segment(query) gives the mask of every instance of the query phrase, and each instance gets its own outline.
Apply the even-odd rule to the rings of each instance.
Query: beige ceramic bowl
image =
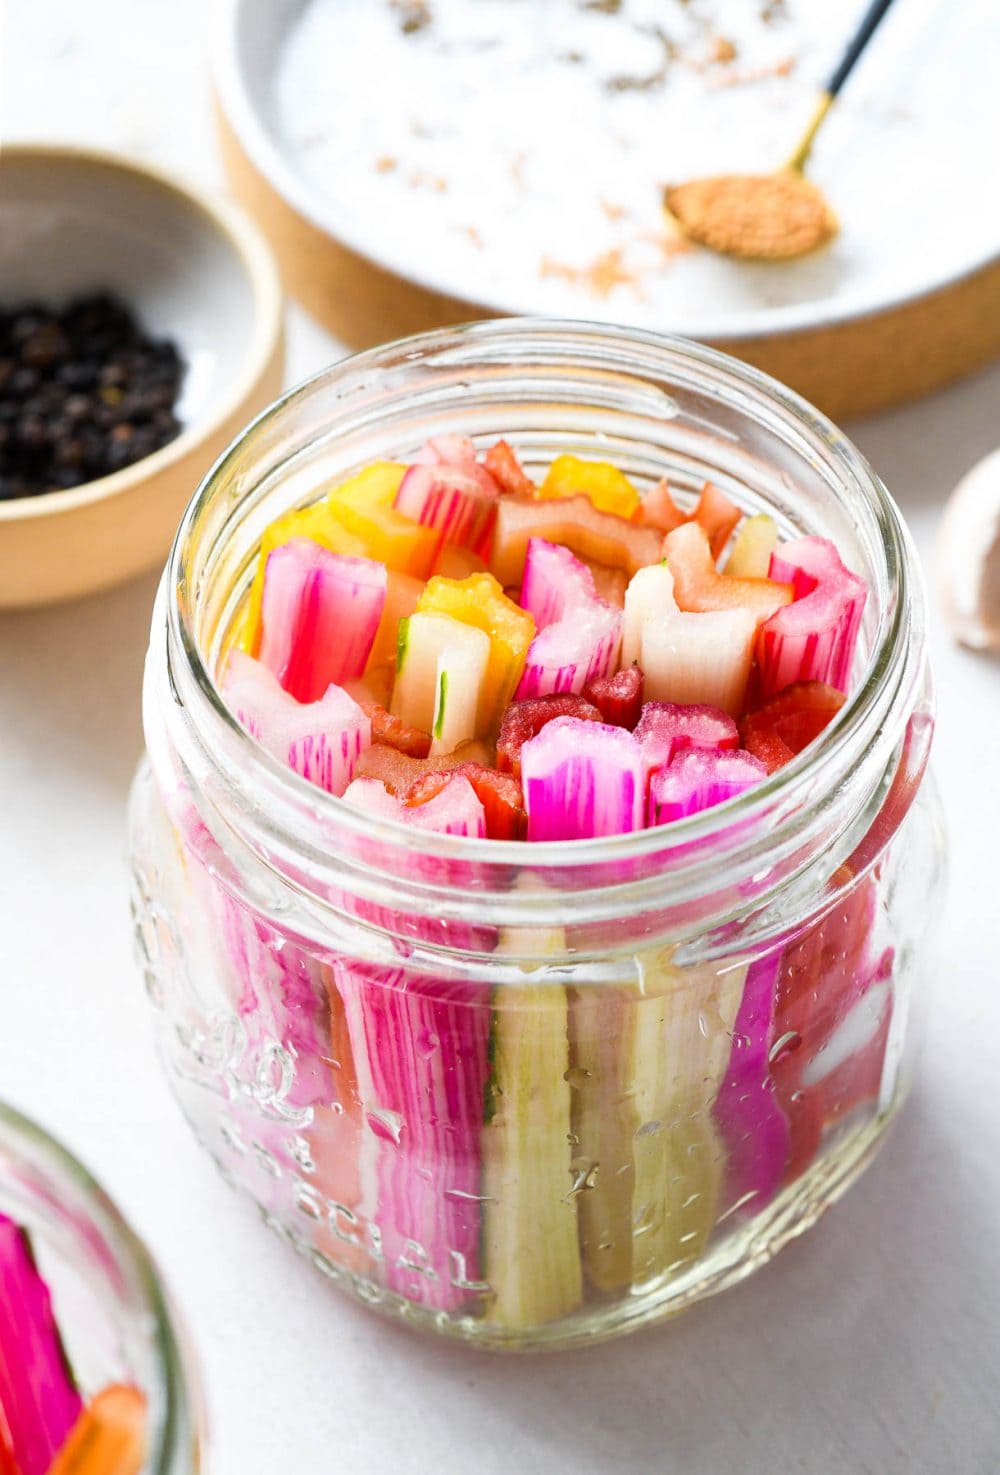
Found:
[[[15,145],[0,150],[0,302],[7,306],[31,298],[57,303],[80,292],[109,288],[126,300],[150,332],[175,339],[187,367],[177,412],[184,428],[173,442],[128,468],[73,489],[0,503],[0,608],[46,603],[100,590],[162,561],[185,505],[207,469],[244,424],[280,393],[283,364],[283,317],[281,285],[267,246],[241,214],[136,161],[65,147]]]

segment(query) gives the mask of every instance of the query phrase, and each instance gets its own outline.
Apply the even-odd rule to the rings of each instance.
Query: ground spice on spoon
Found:
[[[836,234],[839,224],[819,188],[791,168],[764,175],[725,175],[696,180],[665,189],[664,205],[687,238],[718,253],[747,259],[778,260],[801,256],[825,244]]]

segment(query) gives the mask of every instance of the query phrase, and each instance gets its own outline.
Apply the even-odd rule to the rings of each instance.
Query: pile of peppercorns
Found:
[[[111,293],[102,292],[78,298],[59,311],[32,302],[0,310],[0,501],[74,487],[128,466],[169,443],[182,428],[174,412],[184,367],[173,341],[148,338],[127,306]]]

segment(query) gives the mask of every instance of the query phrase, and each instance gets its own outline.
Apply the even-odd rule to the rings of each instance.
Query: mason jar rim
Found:
[[[322,845],[309,847],[308,830],[335,831],[354,840],[372,840],[418,861],[460,858],[472,866],[539,868],[569,876],[580,868],[633,862],[671,851],[689,851],[710,840],[730,844],[732,864],[749,859],[763,824],[775,844],[774,815],[794,816],[797,831],[850,776],[859,759],[877,744],[887,759],[901,740],[906,716],[923,677],[923,606],[909,535],[888,490],[846,436],[828,419],[799,396],[757,370],[714,349],[664,334],[579,321],[524,318],[474,323],[414,336],[340,360],[290,389],[238,436],[209,472],[183,515],[160,589],[167,632],[168,665],[178,653],[192,680],[184,684],[183,702],[193,706],[203,757],[242,785],[251,773],[261,786],[256,820],[315,858],[330,860]],[[193,628],[198,590],[188,575],[197,525],[255,439],[279,422],[286,412],[318,391],[355,380],[369,384],[379,372],[397,366],[482,364],[492,348],[517,356],[526,366],[547,348],[563,352],[566,375],[600,365],[617,373],[693,379],[726,396],[744,412],[773,417],[807,435],[835,465],[838,475],[875,532],[884,583],[867,664],[840,712],[810,748],[756,786],[724,804],[663,826],[595,839],[540,842],[480,840],[416,830],[391,819],[371,815],[302,779],[248,735],[222,699]]]
[[[7,1103],[0,1101],[0,1161],[6,1156],[24,1164],[31,1173],[39,1172],[57,1183],[68,1180],[119,1263],[127,1267],[130,1281],[141,1295],[143,1315],[149,1318],[149,1341],[161,1413],[158,1426],[153,1427],[142,1475],[180,1475],[188,1470],[195,1427],[188,1372],[159,1273],[147,1249],[100,1183],[75,1155],[44,1128]]]

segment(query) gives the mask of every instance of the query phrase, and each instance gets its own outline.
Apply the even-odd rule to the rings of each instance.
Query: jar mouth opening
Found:
[[[148,1389],[151,1411],[156,1415],[143,1468],[144,1475],[173,1475],[190,1457],[191,1412],[181,1349],[156,1267],[146,1249],[98,1181],[71,1152],[43,1128],[6,1103],[0,1102],[0,1164],[5,1159],[25,1165],[25,1185],[28,1190],[34,1180],[46,1188],[66,1181],[86,1215],[85,1231],[95,1233],[114,1256],[115,1264],[124,1268],[131,1290],[140,1303],[137,1308],[149,1327],[147,1338],[155,1387]]]
[[[807,802],[822,767],[825,791],[848,775],[855,755],[883,736],[888,714],[906,688],[917,689],[923,658],[913,659],[923,627],[920,584],[910,576],[914,554],[901,515],[884,485],[844,433],[800,396],[763,373],[716,350],[675,336],[576,320],[515,318],[467,324],[409,337],[338,361],[294,386],[252,422],[219,458],[190,502],[179,527],[165,572],[168,641],[183,654],[209,725],[221,740],[237,746],[244,775],[251,770],[273,802],[280,797],[342,833],[403,849],[415,857],[461,857],[471,863],[570,868],[634,860],[749,828],[798,802]],[[566,370],[621,360],[623,374],[633,365],[665,375],[686,369],[726,386],[745,403],[806,434],[834,464],[846,497],[854,499],[875,534],[880,590],[869,590],[879,603],[867,661],[839,714],[807,749],[755,787],[718,806],[662,826],[596,839],[537,842],[466,838],[412,829],[394,820],[371,815],[303,779],[260,746],[241,726],[222,698],[196,632],[198,578],[192,569],[199,525],[254,441],[315,390],[353,379],[371,383],[382,369],[405,363],[474,363],[486,345],[513,352],[515,365],[556,342],[576,355]]]

